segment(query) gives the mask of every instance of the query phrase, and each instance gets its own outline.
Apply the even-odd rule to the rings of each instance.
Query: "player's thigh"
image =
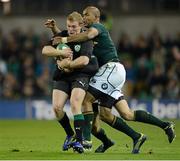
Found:
[[[124,99],[120,100],[115,104],[116,111],[117,110],[121,117],[122,117],[127,120],[134,120],[134,112],[130,109],[126,100]]]
[[[70,91],[70,89],[69,84],[63,81],[54,81],[53,84],[52,100],[52,101],[54,109],[55,108],[63,108],[65,103],[66,103],[66,101],[68,98]]]
[[[68,99],[68,97],[67,93],[66,93],[63,91],[57,89],[53,89],[52,98],[52,103],[54,108],[57,108],[62,109],[63,108],[65,104],[67,99]]]
[[[82,108],[82,112],[86,112],[93,111],[92,103],[96,100],[94,96],[90,93],[87,91],[85,97],[83,101]]]
[[[80,88],[73,88],[71,92],[71,94],[70,101],[71,105],[75,106],[80,105],[81,106],[85,96],[86,92],[84,89]]]
[[[89,80],[89,78],[87,77],[83,77],[79,78],[79,77],[75,79],[71,84],[71,92],[70,103],[74,105],[77,104],[82,105],[82,103],[84,99],[85,95],[89,85],[88,86]]]

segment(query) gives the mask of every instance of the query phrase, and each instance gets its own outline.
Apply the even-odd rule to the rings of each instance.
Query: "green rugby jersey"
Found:
[[[118,60],[117,51],[113,42],[109,34],[109,33],[105,27],[100,23],[95,23],[88,27],[90,28],[92,27],[97,29],[99,33],[98,36],[97,36],[93,39],[94,43],[94,47],[93,54],[97,57],[99,65],[100,66],[101,66],[112,60]]]

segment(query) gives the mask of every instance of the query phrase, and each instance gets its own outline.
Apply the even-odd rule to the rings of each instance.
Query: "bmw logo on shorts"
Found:
[[[102,89],[105,90],[108,88],[108,84],[107,83],[103,83],[101,86]]]

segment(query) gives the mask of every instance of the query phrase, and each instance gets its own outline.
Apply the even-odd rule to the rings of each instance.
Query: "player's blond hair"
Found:
[[[83,24],[83,18],[80,13],[79,13],[75,11],[73,12],[72,13],[68,15],[67,20],[72,21],[76,21],[80,23],[78,24]]]

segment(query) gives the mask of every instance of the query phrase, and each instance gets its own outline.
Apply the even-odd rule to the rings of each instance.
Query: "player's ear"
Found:
[[[83,23],[79,23],[79,24],[81,28],[84,27],[84,23],[82,22]]]

